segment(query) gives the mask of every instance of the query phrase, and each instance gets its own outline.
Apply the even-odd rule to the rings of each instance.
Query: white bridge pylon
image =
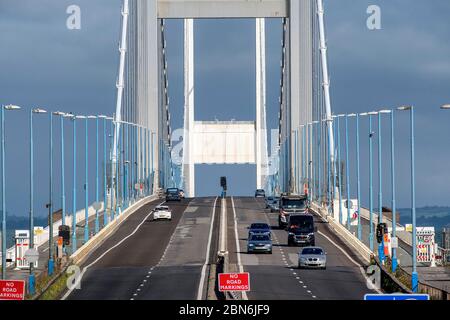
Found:
[[[194,44],[194,19],[185,19],[184,56],[184,72],[185,94],[183,152],[182,176],[185,191],[189,197],[195,197],[195,164],[256,164],[257,175],[256,187],[261,189],[265,186],[268,173],[267,127],[266,120],[266,61],[265,18],[256,18],[256,120],[252,122],[229,121],[203,122],[195,121],[195,108],[194,57],[195,53]]]

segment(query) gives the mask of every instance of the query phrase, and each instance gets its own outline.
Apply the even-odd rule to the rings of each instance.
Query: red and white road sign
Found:
[[[230,291],[234,292],[235,291],[250,291],[250,273],[227,273],[225,274],[219,274],[219,291],[221,292]]]
[[[24,300],[25,294],[25,281],[13,280],[0,280],[0,300]]]

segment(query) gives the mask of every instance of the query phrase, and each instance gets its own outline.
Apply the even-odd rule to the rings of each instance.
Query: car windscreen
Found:
[[[251,229],[269,229],[270,227],[266,224],[252,224],[250,228]]]
[[[179,192],[179,190],[177,189],[169,189],[168,188],[167,193],[172,194],[178,194]]]
[[[323,255],[324,253],[322,249],[318,248],[306,248],[302,250],[302,255]]]
[[[270,241],[270,237],[267,235],[253,235],[250,240],[253,241]]]
[[[298,230],[302,232],[313,232],[314,230],[314,221],[312,216],[291,216],[289,219],[289,223],[290,229],[297,230]]]
[[[283,208],[288,209],[299,209],[301,210],[306,209],[307,205],[306,200],[302,199],[282,199],[282,204]]]

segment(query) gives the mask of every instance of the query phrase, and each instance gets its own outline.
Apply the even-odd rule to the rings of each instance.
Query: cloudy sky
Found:
[[[450,34],[450,3],[446,0],[415,1],[411,0],[325,0],[333,108],[335,113],[360,112],[408,104],[414,105],[417,110],[417,205],[450,205],[450,171],[447,164],[450,154],[450,113],[439,111],[439,106],[450,101],[450,44],[447,40]],[[28,199],[29,160],[28,129],[29,109],[42,105],[49,109],[86,114],[113,113],[115,102],[115,83],[117,74],[121,0],[0,0],[0,104],[20,104],[24,110],[7,114],[7,205],[9,214],[26,215],[29,209]],[[196,22],[196,120],[250,120],[254,119],[255,91],[255,23],[251,20],[203,20]],[[167,21],[167,34],[171,104],[174,128],[180,127],[182,119],[183,93],[183,77],[182,70],[183,46],[182,21]],[[228,174],[234,194],[251,194],[254,188],[255,167],[197,166],[197,188],[200,195],[217,193],[218,176]],[[275,129],[277,121],[281,47],[281,20],[271,20],[267,22],[268,111],[269,125]],[[44,215],[48,194],[48,117],[36,117],[36,192],[35,207],[38,215]],[[408,207],[410,199],[408,115],[399,113],[397,117],[397,159],[399,206]],[[67,7],[74,4],[79,5],[82,11],[82,30],[66,29]],[[366,25],[368,5],[377,5],[381,8],[382,30],[370,31]],[[385,143],[383,169],[384,204],[388,206],[391,192],[389,181],[389,145]],[[367,120],[362,120],[363,170],[367,172]],[[362,178],[363,202],[367,203],[368,182],[365,174]],[[383,121],[384,142],[389,142],[388,118]],[[72,146],[71,124],[66,123],[68,149]],[[70,165],[65,188],[71,190],[72,181]],[[55,197],[59,199],[60,182],[55,180]],[[79,208],[83,202],[83,189],[79,187]],[[73,151],[66,150],[67,160],[71,159]],[[84,141],[79,141],[78,149],[84,148]],[[78,171],[83,172],[84,166],[81,160]],[[84,174],[78,174],[80,187]],[[55,171],[59,171],[59,161],[55,162]],[[55,123],[55,134],[59,134],[59,127]],[[55,154],[59,154],[59,145],[55,145]],[[71,197],[68,193],[68,207],[71,207]],[[88,150],[93,154],[93,143]],[[92,192],[95,181],[90,181]]]

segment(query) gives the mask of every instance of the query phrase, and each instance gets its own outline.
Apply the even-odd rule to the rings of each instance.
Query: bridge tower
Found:
[[[269,173],[268,164],[265,86],[265,35],[264,18],[282,18],[284,22],[282,76],[279,137],[280,171],[277,175],[282,191],[298,189],[299,182],[294,180],[294,168],[300,166],[292,130],[318,119],[317,104],[317,80],[316,49],[322,53],[322,70],[325,76],[326,64],[326,49],[322,24],[320,44],[316,39],[317,31],[315,27],[318,17],[323,19],[322,0],[236,0],[232,1],[214,0],[159,0],[155,1],[139,0],[128,0],[130,6],[126,65],[125,71],[123,107],[117,109],[126,121],[134,121],[148,127],[154,135],[151,147],[154,157],[154,187],[166,186],[170,177],[170,165],[171,137],[167,68],[165,56],[164,19],[185,19],[185,132],[182,174],[184,178],[186,194],[191,197],[195,196],[195,164],[257,164],[257,187],[266,187],[267,176],[274,173],[272,167]],[[194,18],[241,18],[256,19],[257,115],[254,122],[195,122],[194,45]],[[334,145],[332,123],[328,122],[328,145],[330,157],[334,159]],[[329,96],[325,95],[326,105],[326,119],[332,119]],[[322,88],[328,89],[329,83],[328,78],[323,76]],[[308,150],[312,150],[311,134],[307,133]],[[307,154],[310,160],[313,154]]]

